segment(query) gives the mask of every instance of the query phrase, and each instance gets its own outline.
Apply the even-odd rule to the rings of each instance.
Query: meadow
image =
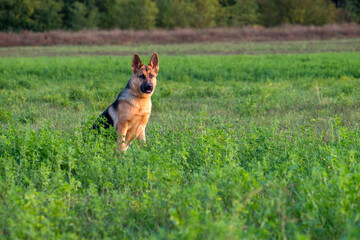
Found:
[[[268,239],[354,239],[360,235],[360,60],[360,53],[347,48],[348,52],[305,53],[301,54],[217,55],[161,54],[162,50],[154,48],[160,52],[160,65],[157,88],[153,97],[153,109],[147,129],[147,142],[144,147],[134,142],[125,154],[121,155],[113,139],[96,134],[90,129],[96,117],[114,100],[131,75],[131,55],[119,56],[81,56],[3,57],[0,61],[0,238],[7,239]],[[143,62],[147,62],[151,56],[141,55]]]
[[[221,55],[248,54],[252,55],[267,54],[283,54],[306,53],[337,52],[356,52],[360,51],[360,38],[351,38],[347,39],[311,40],[283,41],[270,41],[266,42],[246,41],[208,42],[199,43],[165,44],[138,44],[126,45],[86,46],[82,45],[76,46],[58,45],[60,46],[43,46],[21,47],[14,47],[0,48],[0,56],[13,57],[31,57],[54,56],[130,56],[134,53],[150,55],[156,50],[159,54],[174,55],[194,55],[204,54]]]

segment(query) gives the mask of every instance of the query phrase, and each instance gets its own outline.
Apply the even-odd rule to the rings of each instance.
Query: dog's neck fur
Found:
[[[125,94],[121,96],[119,96],[118,100],[123,100],[127,102],[131,105],[136,108],[140,108],[139,104],[137,102],[134,98],[130,93],[129,91],[128,94]]]
[[[140,108],[140,105],[143,105],[142,102],[147,101],[148,101],[151,106],[151,95],[153,94],[142,94],[132,88],[132,84],[131,83],[134,76],[135,75],[132,75],[125,88],[122,93],[122,94],[119,95],[118,100],[122,100],[126,101],[131,105],[136,108]]]

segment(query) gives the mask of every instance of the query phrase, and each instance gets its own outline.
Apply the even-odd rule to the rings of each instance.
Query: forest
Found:
[[[115,29],[156,29],[225,27],[261,26],[272,27],[285,24],[306,25],[314,25],[321,26],[329,23],[360,22],[360,1],[356,0],[229,0],[1,0],[0,5],[0,31],[17,31],[27,30],[40,32],[50,30],[69,30],[76,31],[84,29],[104,29],[108,30]]]

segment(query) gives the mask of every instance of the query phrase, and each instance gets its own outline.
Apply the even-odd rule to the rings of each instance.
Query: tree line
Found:
[[[291,24],[312,25],[322,25],[335,22],[360,22],[360,0],[354,0],[234,0],[0,0],[0,31],[18,31],[22,30],[43,31],[57,29],[71,30],[92,29],[112,29],[116,28],[125,29],[182,28],[231,27],[240,27],[248,25],[259,25],[270,27],[287,23]]]

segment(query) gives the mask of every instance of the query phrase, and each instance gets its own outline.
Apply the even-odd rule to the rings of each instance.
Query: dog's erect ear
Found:
[[[159,61],[158,54],[156,53],[154,53],[151,58],[148,65],[152,67],[152,70],[153,68],[156,73],[157,73],[159,69]]]
[[[134,54],[132,62],[132,70],[134,73],[138,73],[137,72],[143,65],[143,64],[140,58],[137,54]]]

